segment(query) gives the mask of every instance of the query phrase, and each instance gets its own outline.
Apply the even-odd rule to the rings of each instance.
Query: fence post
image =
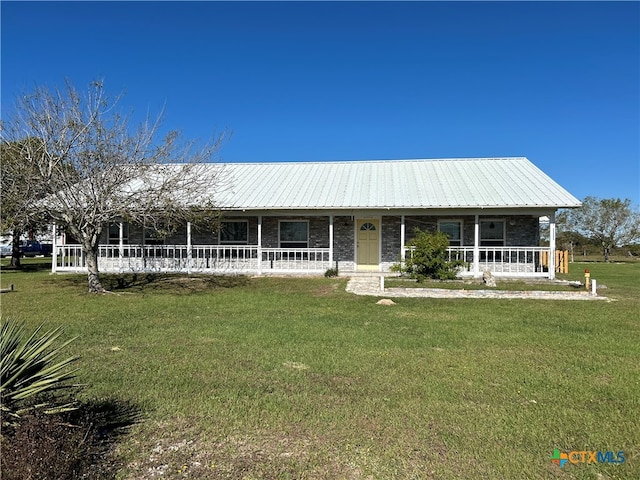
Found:
[[[57,269],[57,261],[58,257],[57,250],[57,238],[56,240],[57,234],[57,226],[55,222],[54,222],[52,226],[52,273],[56,273]]]
[[[191,222],[187,222],[186,228],[187,242],[187,274],[191,274],[192,262],[192,254],[191,231]]]

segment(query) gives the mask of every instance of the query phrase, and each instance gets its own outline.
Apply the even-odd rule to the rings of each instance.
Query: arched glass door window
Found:
[[[374,231],[376,230],[376,226],[373,224],[369,222],[362,224],[362,226],[360,228],[361,231]]]

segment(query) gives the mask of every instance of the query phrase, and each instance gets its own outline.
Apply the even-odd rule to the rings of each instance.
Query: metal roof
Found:
[[[415,209],[529,207],[577,207],[580,202],[525,157],[501,158],[424,159],[329,162],[245,163],[212,164],[212,168],[223,168],[224,176],[229,183],[220,191],[212,193],[216,205],[223,209],[246,210],[387,209]]]

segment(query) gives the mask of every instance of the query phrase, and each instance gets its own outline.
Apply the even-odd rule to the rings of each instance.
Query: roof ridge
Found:
[[[321,165],[338,164],[390,163],[432,162],[472,161],[524,160],[529,160],[524,156],[516,156],[512,157],[472,157],[428,158],[398,159],[381,159],[359,160],[334,160],[288,161],[264,162],[221,162],[216,164],[233,165],[306,165],[317,164]]]

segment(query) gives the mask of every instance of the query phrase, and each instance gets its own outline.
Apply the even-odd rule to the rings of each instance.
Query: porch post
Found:
[[[123,269],[123,258],[124,234],[123,236],[124,230],[124,225],[122,221],[120,221],[119,224],[119,272],[122,273]]]
[[[555,279],[555,261],[556,239],[556,231],[555,214],[555,210],[549,217],[549,260],[548,265],[549,279]]]
[[[191,231],[191,222],[187,222],[186,228],[187,230],[187,234],[186,232],[187,238],[187,273],[191,275],[192,261],[192,254]]]
[[[476,214],[474,224],[474,239],[473,262],[473,270],[475,278],[480,276],[479,259],[479,241],[480,233],[479,216],[480,215]]]
[[[52,268],[51,272],[56,274],[57,268],[57,244],[56,240],[57,234],[56,224],[55,221],[52,225],[52,233],[53,237],[52,244]]]
[[[400,246],[401,250],[400,254],[401,260],[403,263],[405,259],[405,248],[406,238],[405,219],[405,215],[401,215],[400,236]]]
[[[330,214],[329,219],[329,268],[333,268],[334,258],[334,216]]]
[[[258,267],[258,274],[262,274],[262,216],[260,215],[258,216],[257,233],[257,241],[258,245],[257,247]]]

